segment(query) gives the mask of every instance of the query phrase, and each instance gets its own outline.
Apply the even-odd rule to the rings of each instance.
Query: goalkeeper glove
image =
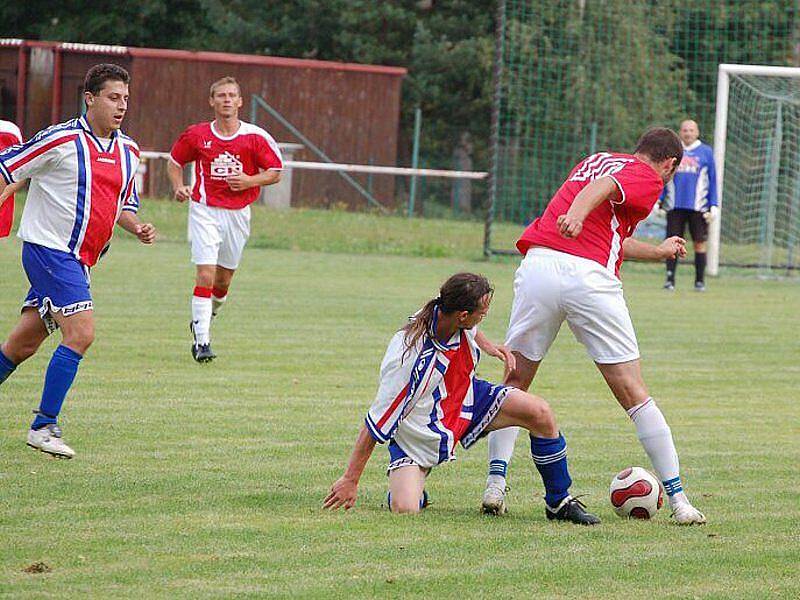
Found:
[[[703,217],[708,225],[717,218],[719,213],[719,206],[711,206],[709,210],[703,213]]]

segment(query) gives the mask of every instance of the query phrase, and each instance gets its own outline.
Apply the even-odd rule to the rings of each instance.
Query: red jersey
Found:
[[[22,144],[23,140],[19,128],[13,123],[9,121],[0,120],[0,151],[13,145]],[[0,207],[0,238],[8,236],[10,232],[13,222],[14,210],[14,197],[12,194]]]
[[[517,243],[517,248],[524,255],[531,246],[541,246],[596,261],[618,276],[623,257],[622,242],[632,235],[638,223],[649,215],[665,184],[654,169],[632,155],[601,152],[587,157],[577,165],[549,203],[543,215],[528,226]],[[617,202],[609,200],[596,207],[585,219],[582,230],[576,238],[565,238],[559,232],[557,220],[560,215],[566,214],[578,193],[592,181],[604,177],[611,177],[620,190],[621,199]]]
[[[195,182],[192,193],[192,200],[206,205],[230,209],[241,209],[255,201],[259,195],[260,189],[256,187],[241,191],[232,191],[225,181],[227,177],[240,174],[255,175],[261,170],[280,170],[284,167],[281,154],[276,142],[266,131],[253,124],[241,122],[239,130],[232,136],[222,136],[211,121],[189,126],[181,135],[171,149],[171,159],[181,167],[194,160]]]

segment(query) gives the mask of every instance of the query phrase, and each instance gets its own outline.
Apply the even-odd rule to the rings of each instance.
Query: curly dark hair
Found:
[[[84,82],[84,92],[88,92],[95,96],[99,94],[106,81],[120,81],[126,84],[130,84],[130,76],[127,70],[118,65],[110,63],[101,63],[90,68],[86,75]]]

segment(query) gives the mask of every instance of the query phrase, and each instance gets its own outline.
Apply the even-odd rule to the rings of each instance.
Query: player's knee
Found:
[[[416,514],[420,512],[419,500],[414,501],[413,499],[398,499],[392,498],[390,509],[393,514]]]
[[[69,332],[65,332],[63,343],[80,354],[84,354],[94,342],[95,337],[94,322],[89,322],[73,328]]]
[[[530,431],[538,435],[548,437],[555,437],[558,433],[558,429],[554,413],[549,405],[543,398],[529,394],[525,394],[529,397],[526,406],[525,417]]]

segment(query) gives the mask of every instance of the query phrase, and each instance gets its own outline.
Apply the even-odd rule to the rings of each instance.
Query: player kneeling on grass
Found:
[[[453,459],[457,442],[468,448],[490,431],[517,425],[530,431],[531,452],[544,484],[547,518],[588,525],[599,523],[599,519],[586,511],[582,503],[568,494],[572,481],[568,471],[565,440],[559,431],[552,410],[543,399],[512,387],[497,385],[478,379],[475,374],[481,350],[504,361],[507,372],[514,369],[514,356],[504,347],[495,345],[476,329],[489,310],[494,289],[485,277],[469,273],[460,273],[449,278],[442,286],[438,297],[430,301],[392,338],[381,365],[379,389],[359,434],[346,471],[333,485],[324,502],[324,508],[352,508],[356,502],[358,482],[376,443],[389,442],[389,505],[394,513],[417,513],[424,505],[424,485],[426,477],[433,467]]]

